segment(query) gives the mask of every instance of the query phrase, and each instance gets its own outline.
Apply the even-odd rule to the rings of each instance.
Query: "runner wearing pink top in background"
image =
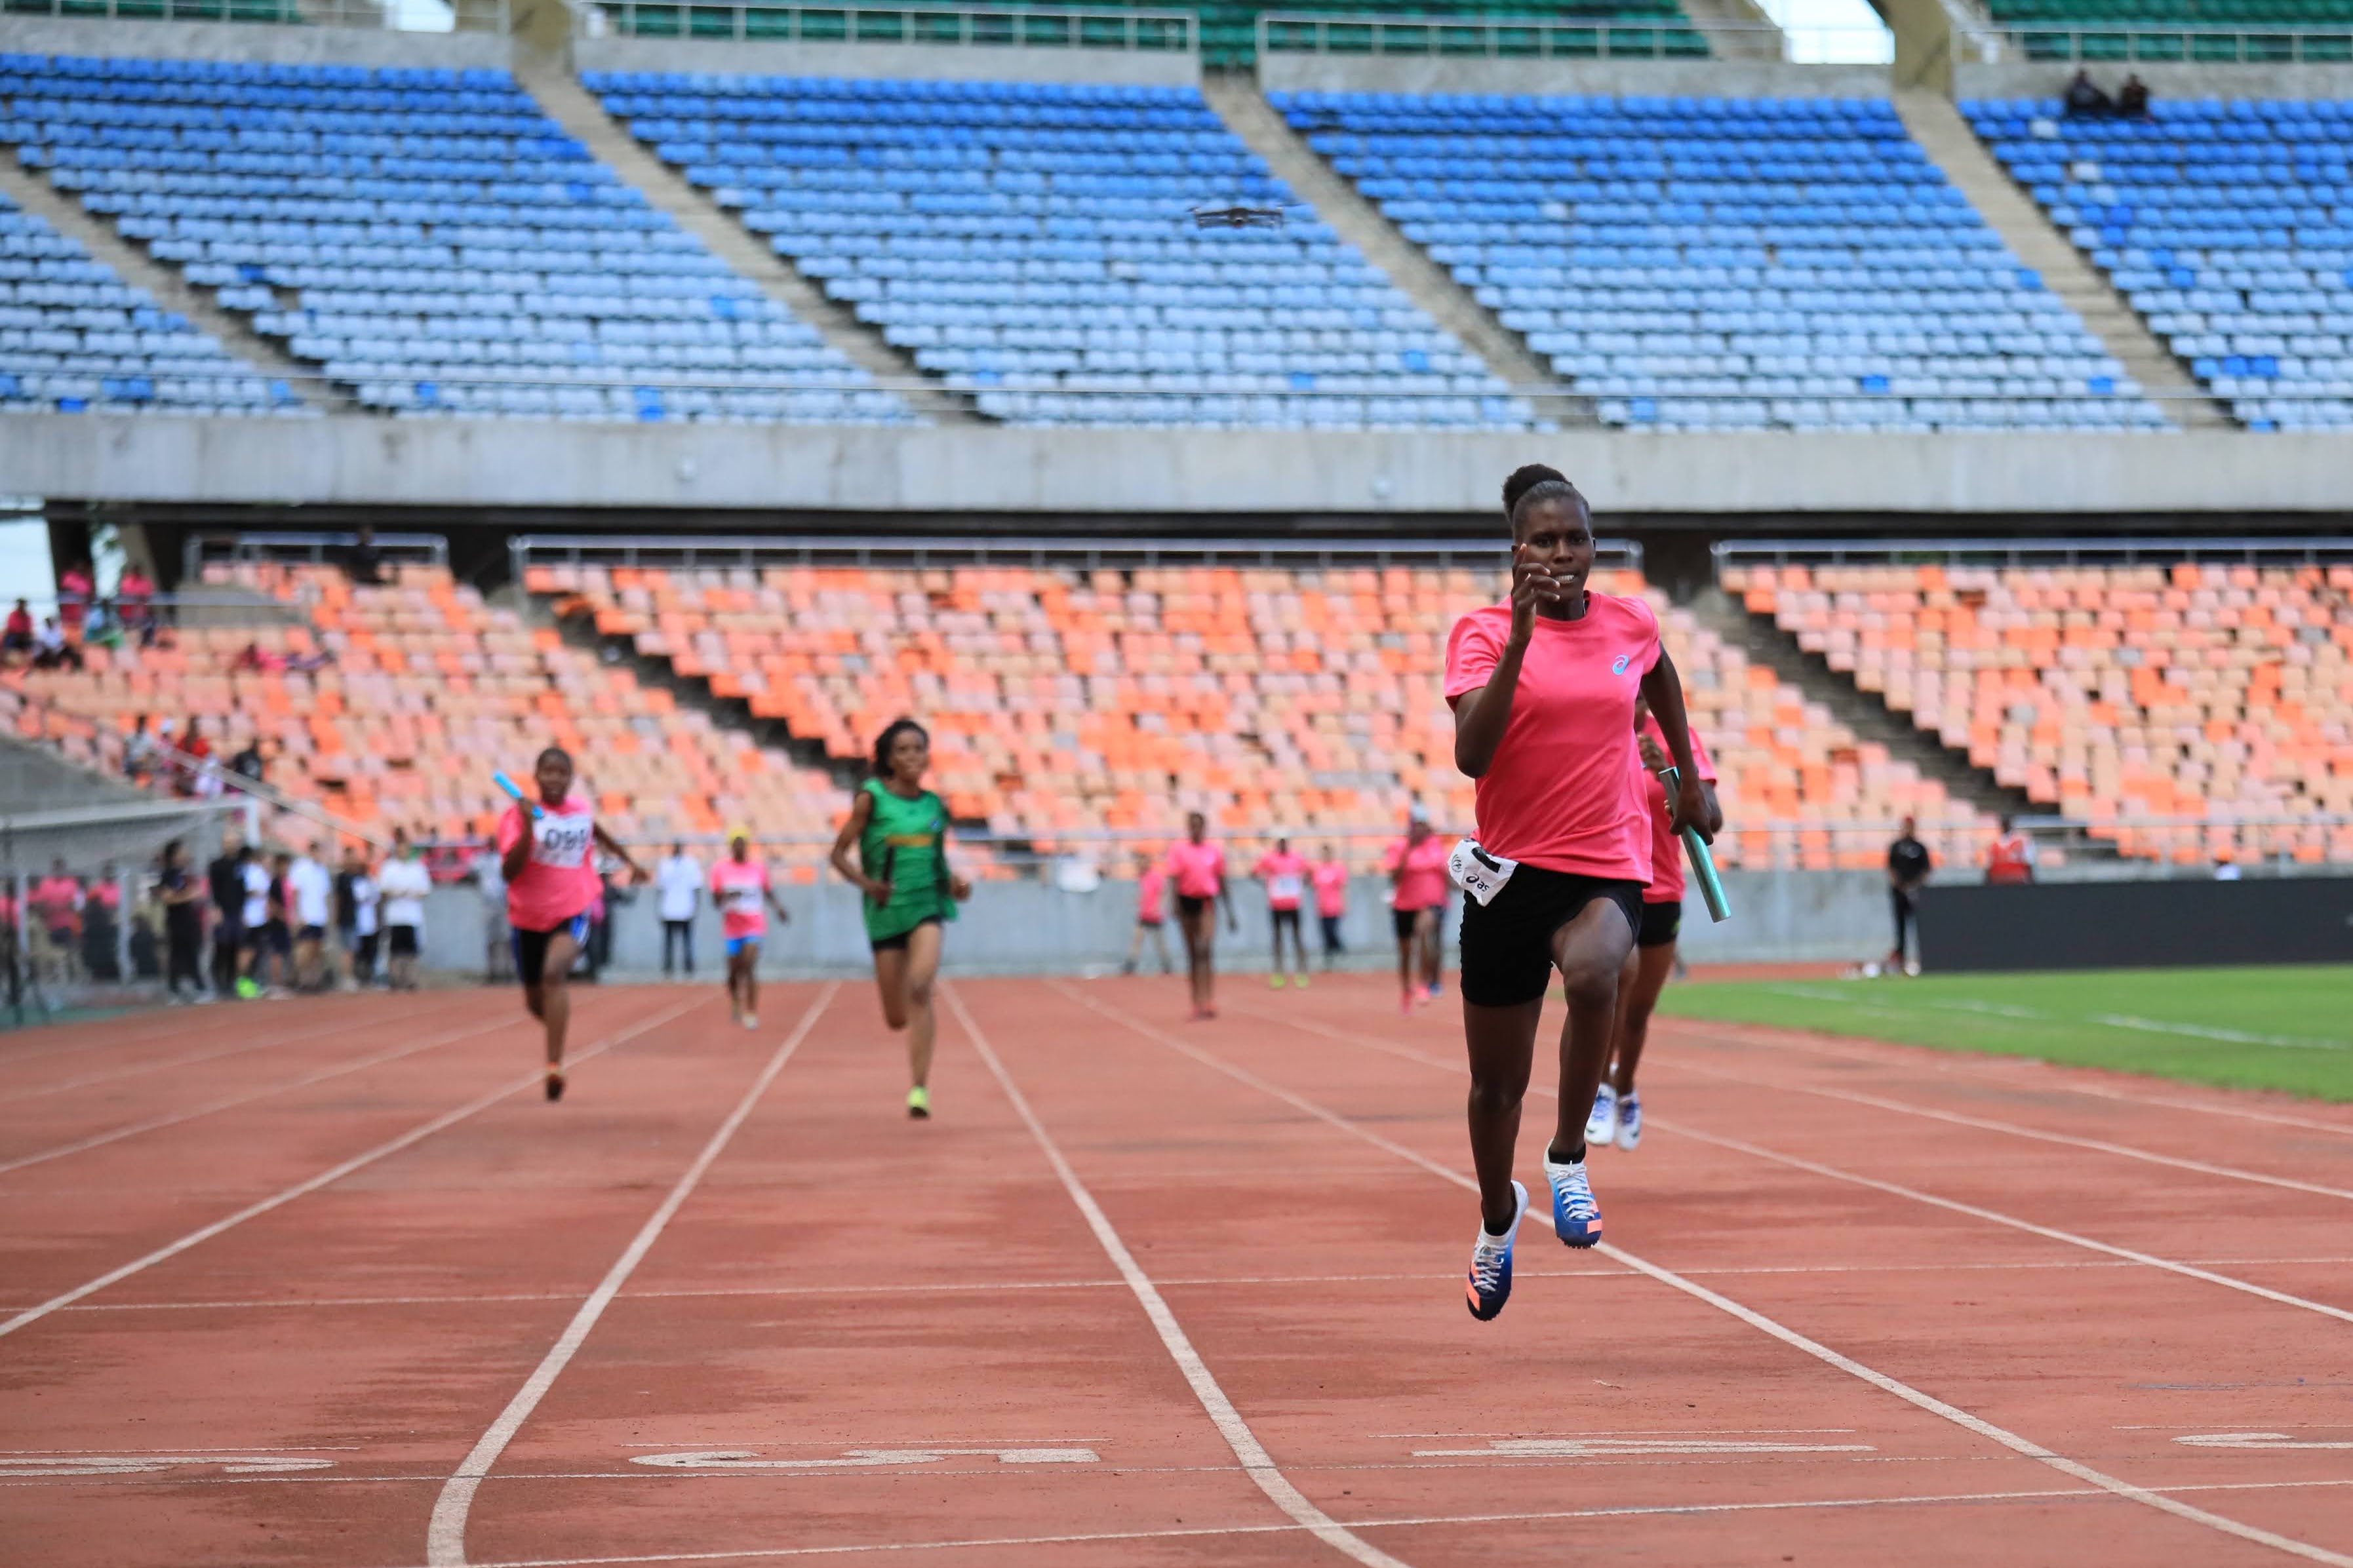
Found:
[[[1130,974],[1136,973],[1147,932],[1157,955],[1162,974],[1174,972],[1165,936],[1168,874],[1163,863],[1141,849],[1134,856],[1137,877],[1137,900],[1134,929],[1123,973]]]
[[[1546,992],[1556,965],[1567,980],[1567,1016],[1561,1038],[1556,1122],[1545,1161],[1556,1236],[1573,1247],[1599,1242],[1603,1224],[1587,1176],[1585,1128],[1614,1033],[1619,973],[1634,943],[1651,860],[1651,827],[1634,787],[1636,697],[1649,700],[1681,774],[1671,823],[1708,834],[1706,801],[1692,752],[1679,677],[1660,642],[1656,617],[1644,601],[1588,591],[1596,546],[1586,500],[1554,470],[1523,468],[1504,487],[1514,544],[1512,592],[1507,603],[1474,610],[1456,622],[1447,643],[1444,691],[1455,712],[1455,763],[1475,784],[1477,838],[1457,847],[1455,866],[1467,895],[1461,935],[1461,989],[1470,1067],[1469,1133],[1480,1183],[1482,1223],[1466,1284],[1469,1310],[1482,1321],[1496,1316],[1510,1296],[1512,1251],[1528,1194],[1513,1177],[1516,1137]]]
[[[499,824],[498,837],[516,969],[531,1013],[544,1023],[546,1051],[545,1098],[559,1100],[565,1090],[564,1054],[569,1018],[568,976],[586,936],[590,911],[603,895],[593,853],[599,847],[619,858],[638,880],[645,875],[628,851],[595,823],[591,803],[570,793],[575,773],[572,758],[564,749],[551,746],[541,752],[533,769],[538,795],[535,815],[520,803],[511,805]]]
[[[1255,865],[1252,874],[1264,884],[1270,907],[1273,951],[1273,967],[1269,975],[1271,987],[1279,989],[1283,985],[1282,968],[1283,933],[1289,930],[1293,958],[1292,973],[1294,985],[1303,990],[1309,984],[1305,969],[1301,905],[1305,892],[1309,865],[1304,857],[1292,850],[1287,838],[1277,838],[1271,851]]]
[[[722,913],[728,993],[733,1018],[746,1029],[757,1028],[757,963],[766,928],[765,906],[773,909],[781,921],[789,922],[789,914],[776,899],[766,865],[750,859],[748,830],[739,827],[731,830],[729,857],[713,865],[708,879],[714,901]]]
[[[1348,868],[1337,859],[1335,847],[1328,841],[1322,847],[1321,857],[1311,868],[1310,877],[1315,894],[1321,931],[1324,967],[1330,970],[1337,955],[1345,951],[1340,925],[1345,911]]]
[[[1206,817],[1196,810],[1187,816],[1187,837],[1171,847],[1166,856],[1166,868],[1176,887],[1179,922],[1188,958],[1189,986],[1195,1020],[1214,1018],[1214,960],[1215,918],[1210,907],[1213,901],[1222,906],[1229,931],[1239,930],[1225,874],[1225,857],[1222,847],[1206,841]]]
[[[1390,901],[1398,952],[1401,1011],[1409,1014],[1417,1004],[1433,999],[1438,991],[1437,926],[1443,910],[1448,881],[1447,865],[1451,847],[1434,837],[1427,810],[1418,804],[1411,808],[1406,836],[1389,844],[1381,863],[1393,886]]]
[[[1610,1067],[1597,1092],[1587,1127],[1588,1144],[1636,1149],[1641,1136],[1641,1107],[1633,1083],[1655,1003],[1674,969],[1685,885],[1684,853],[1680,837],[1670,828],[1664,784],[1657,771],[1671,766],[1662,734],[1643,699],[1636,702],[1638,770],[1632,784],[1641,795],[1651,832],[1652,863],[1635,944],[1621,971]],[[1709,834],[1721,832],[1722,817],[1712,763],[1695,730],[1689,740],[1705,799]]]

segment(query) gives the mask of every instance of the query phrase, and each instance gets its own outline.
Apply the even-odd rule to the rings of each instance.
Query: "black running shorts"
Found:
[[[1671,902],[1644,902],[1641,907],[1641,918],[1637,932],[1637,946],[1644,948],[1662,947],[1674,944],[1679,937],[1682,910],[1681,900]]]
[[[1553,937],[1599,898],[1617,904],[1630,935],[1641,929],[1643,883],[1566,873],[1521,864],[1490,904],[1466,899],[1461,936],[1461,989],[1465,1002],[1482,1006],[1514,1006],[1542,997],[1551,983]]]

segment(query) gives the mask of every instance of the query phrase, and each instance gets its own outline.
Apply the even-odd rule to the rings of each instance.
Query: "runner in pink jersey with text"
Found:
[[[789,922],[789,913],[776,898],[767,866],[751,857],[748,829],[738,826],[729,833],[729,855],[712,867],[709,878],[711,891],[721,913],[731,1014],[744,1029],[757,1028],[757,965],[766,932],[766,911],[772,908],[780,921]]]
[[[1309,864],[1305,858],[1293,850],[1287,838],[1278,838],[1270,851],[1261,858],[1251,872],[1265,888],[1271,917],[1273,963],[1269,977],[1271,986],[1280,989],[1283,983],[1284,935],[1288,931],[1293,957],[1292,982],[1303,990],[1308,985],[1303,947],[1302,904],[1306,892]]]
[[[1210,905],[1221,905],[1229,931],[1239,930],[1226,876],[1226,861],[1223,847],[1206,839],[1206,816],[1197,810],[1187,816],[1187,837],[1167,850],[1165,864],[1176,889],[1179,922],[1187,951],[1193,1017],[1197,1020],[1215,1018],[1215,917]]]

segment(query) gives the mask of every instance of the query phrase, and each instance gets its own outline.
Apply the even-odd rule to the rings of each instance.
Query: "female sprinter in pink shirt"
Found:
[[[1634,949],[1621,972],[1610,1066],[1597,1092],[1587,1127],[1587,1144],[1636,1149],[1641,1131],[1641,1103],[1633,1082],[1646,1039],[1649,1018],[1674,965],[1685,886],[1684,854],[1679,836],[1672,831],[1662,770],[1671,765],[1662,735],[1644,700],[1636,703],[1637,746],[1641,756],[1634,786],[1642,794],[1651,837],[1651,868]],[[1723,828],[1711,761],[1695,729],[1689,737],[1706,805],[1705,826],[1711,837]]]
[[[568,976],[588,932],[589,912],[603,892],[591,851],[599,847],[619,858],[639,880],[645,875],[628,851],[594,821],[592,804],[572,792],[575,767],[567,751],[551,746],[539,753],[533,773],[539,798],[533,812],[520,802],[511,805],[499,825],[498,837],[517,975],[522,984],[529,1011],[544,1024],[546,1058],[545,1095],[550,1101],[561,1100],[566,1083],[563,1065],[569,1015]]]
[[[1283,938],[1286,929],[1290,935],[1293,955],[1293,983],[1299,988],[1306,988],[1309,983],[1305,966],[1301,909],[1308,870],[1307,859],[1292,849],[1286,838],[1277,838],[1271,849],[1254,866],[1252,874],[1264,884],[1270,910],[1273,949],[1273,965],[1269,976],[1271,987],[1279,989],[1283,985],[1282,967]]]
[[[1482,1222],[1468,1275],[1469,1310],[1481,1321],[1494,1318],[1509,1299],[1512,1248],[1528,1194],[1512,1174],[1521,1110],[1550,972],[1557,965],[1567,983],[1567,1016],[1561,1038],[1556,1123],[1545,1159],[1556,1236],[1572,1247],[1597,1244],[1603,1226],[1586,1173],[1584,1130],[1614,1031],[1619,973],[1634,942],[1651,858],[1649,826],[1633,788],[1635,700],[1649,699],[1682,775],[1672,822],[1705,827],[1705,803],[1691,749],[1679,680],[1645,602],[1588,590],[1595,547],[1587,501],[1565,479],[1543,479],[1512,497],[1513,584],[1509,601],[1461,616],[1448,639],[1444,690],[1456,716],[1456,765],[1476,782],[1477,840],[1459,846],[1453,864],[1467,894],[1461,945],[1465,1029],[1472,1075],[1467,1122],[1480,1184]]]
[[[1176,889],[1179,922],[1188,958],[1189,984],[1195,1020],[1214,1018],[1214,959],[1215,917],[1209,907],[1213,901],[1222,906],[1229,931],[1239,930],[1225,875],[1225,855],[1221,847],[1206,841],[1206,817],[1196,810],[1187,817],[1187,837],[1168,849],[1165,863]]]
[[[748,830],[740,826],[730,831],[730,855],[714,865],[709,876],[710,888],[723,920],[723,933],[732,1017],[746,1029],[757,1028],[757,964],[766,929],[765,909],[773,909],[780,921],[789,923],[789,913],[776,899],[766,865],[751,859]]]
[[[1383,868],[1390,875],[1393,925],[1398,946],[1401,1011],[1409,1014],[1418,1002],[1432,1000],[1438,993],[1438,925],[1444,913],[1450,847],[1433,835],[1427,810],[1418,804],[1411,809],[1406,837],[1392,842],[1384,855]]]

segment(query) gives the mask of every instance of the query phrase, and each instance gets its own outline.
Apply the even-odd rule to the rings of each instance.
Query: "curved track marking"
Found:
[[[1299,1527],[1366,1568],[1407,1568],[1406,1563],[1369,1544],[1318,1508],[1282,1473],[1215,1379],[1150,1278],[1144,1271],[1023,1096],[953,986],[939,988],[976,1050],[1032,1136],[1098,1242],[1137,1300],[1183,1377],[1250,1479],[1274,1505]]]
[[[2353,1568],[2353,1557],[2215,1514],[2086,1466],[1879,1372],[1703,1285],[1604,1241],[1595,1250],[1667,1286],[1690,1296],[1832,1367],[2001,1447],[2116,1496],[2220,1532],[2336,1568]],[[1075,1002],[1176,1051],[1474,1194],[1478,1186],[1474,1179],[1359,1125],[1345,1116],[1076,992],[1061,981],[1052,981],[1053,987]]]
[[[691,1164],[577,1310],[554,1345],[439,1490],[428,1526],[427,1562],[431,1568],[459,1568],[466,1563],[464,1538],[471,1504],[482,1480],[586,1341],[596,1323],[794,1054],[839,988],[839,981],[827,984]]]
[[[1882,1050],[1842,1048],[1804,1030],[1722,1022],[1683,1016],[1657,1015],[1652,1025],[1663,1025],[1711,1043],[1727,1041],[1742,1046],[1799,1049],[1832,1059],[1893,1068],[1973,1077],[2000,1083],[2121,1103],[2154,1106],[2353,1138],[2353,1125],[2252,1109],[2225,1102],[2156,1093],[2140,1093],[2084,1083],[2063,1075],[2116,1069],[2086,1068],[1989,1053],[1957,1053],[1883,1041]],[[2030,1081],[2029,1073],[2039,1070],[2052,1075],[2047,1080]],[[1914,1052],[1927,1059],[1911,1060]]]
[[[0,1337],[7,1336],[71,1304],[190,1249],[244,1223],[319,1190],[477,1114],[520,1091],[536,1087],[543,1081],[543,1070],[535,1068],[528,1077],[510,1081],[374,1148],[197,1229],[168,1244],[0,1322]],[[699,998],[681,1004],[602,1039],[571,1057],[575,1066],[677,1017],[709,998]]]
[[[290,1080],[211,1101],[183,1111],[125,1125],[64,1144],[0,1163],[0,1175],[100,1147],[145,1132],[158,1131],[353,1072],[360,1071],[473,1037],[517,1026],[522,1020],[508,1020],[470,1026],[338,1066],[319,1069]]]
[[[2022,1139],[2087,1150],[2167,1167],[2352,1202],[2353,1191],[2189,1159],[2095,1139],[2082,1138],[1956,1112],[1940,1110],[1858,1091],[1792,1084],[1683,1062],[1677,1062],[1677,1070],[1769,1090],[1818,1097]]]

